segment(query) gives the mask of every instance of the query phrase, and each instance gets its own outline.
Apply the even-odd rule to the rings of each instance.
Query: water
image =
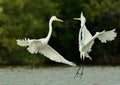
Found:
[[[79,76],[74,79],[74,76],[78,68],[79,67],[43,67],[31,69],[27,67],[21,68],[20,67],[14,68],[0,68],[0,85],[120,85],[120,66],[114,67],[102,67],[96,66],[98,67],[93,66],[95,67],[85,67],[84,70],[84,74],[81,80]]]

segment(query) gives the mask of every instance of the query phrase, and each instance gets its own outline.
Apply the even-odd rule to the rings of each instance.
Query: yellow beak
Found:
[[[56,20],[55,18],[55,21],[64,22],[63,20],[57,18]]]
[[[73,18],[73,20],[81,20],[81,18]]]

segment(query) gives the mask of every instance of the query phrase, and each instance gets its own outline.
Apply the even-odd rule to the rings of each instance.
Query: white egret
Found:
[[[107,43],[105,42],[114,40],[117,35],[117,32],[116,34],[115,29],[109,31],[105,31],[105,30],[101,32],[96,32],[96,33],[93,37],[92,35],[88,30],[85,25],[86,20],[82,12],[81,13],[81,18],[73,18],[76,20],[81,20],[81,27],[79,33],[79,44],[80,58],[84,60],[85,58],[85,57],[90,59],[91,60],[93,59],[87,54],[92,51],[91,49],[94,43],[94,41],[97,37],[102,43]]]
[[[115,29],[109,31],[105,31],[105,30],[101,32],[96,32],[96,33],[93,37],[92,35],[88,30],[86,27],[85,22],[86,24],[86,19],[81,11],[81,17],[79,18],[74,18],[74,20],[81,20],[81,27],[79,33],[79,40],[78,38],[79,42],[79,45],[80,57],[82,60],[83,62],[85,58],[85,57],[90,59],[91,61],[92,59],[89,55],[88,53],[92,51],[91,49],[94,43],[94,41],[97,37],[102,43],[107,43],[105,42],[114,40],[117,35],[117,32],[116,34]],[[83,69],[82,67],[82,71],[81,76],[83,73]],[[79,68],[76,74],[78,74],[78,72],[80,68]]]
[[[77,65],[67,60],[56,51],[50,46],[49,47],[48,42],[51,36],[52,30],[52,22],[54,21],[58,21],[63,22],[63,20],[59,19],[55,16],[52,16],[49,21],[49,30],[48,34],[46,38],[38,39],[23,39],[19,40],[21,39],[16,40],[18,45],[21,46],[27,46],[27,50],[31,53],[33,54],[40,53],[52,60],[60,63],[64,63],[72,66],[76,66]]]

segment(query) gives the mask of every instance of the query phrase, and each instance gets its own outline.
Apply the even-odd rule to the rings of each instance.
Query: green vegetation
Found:
[[[3,65],[39,65],[49,61],[50,60],[40,54],[30,54],[25,48],[17,46],[16,41],[16,39],[27,38],[32,38],[36,39],[44,37],[46,37],[48,30],[48,23],[49,19],[52,15],[56,15],[59,18],[64,20],[66,22],[62,23],[54,23],[53,27],[53,31],[49,44],[54,48],[67,59],[72,61],[78,63],[80,62],[79,58],[78,43],[78,34],[80,26],[80,22],[74,21],[71,19],[75,17],[80,17],[80,13],[82,10],[84,14],[87,19],[86,25],[89,30],[94,35],[96,31],[109,30],[116,28],[116,31],[118,34],[115,40],[106,44],[102,44],[96,40],[96,42],[93,47],[93,50],[90,55],[93,59],[93,61],[86,60],[90,65],[90,63],[103,64],[119,64],[120,66],[120,51],[119,53],[120,47],[119,45],[120,41],[120,33],[119,35],[120,27],[120,12],[119,8],[120,2],[119,0],[86,0],[88,1],[82,0],[0,0],[0,64]]]

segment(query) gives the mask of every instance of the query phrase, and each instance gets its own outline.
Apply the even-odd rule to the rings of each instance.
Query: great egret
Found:
[[[117,32],[116,34],[115,29],[109,31],[105,31],[105,30],[101,32],[96,32],[96,33],[93,37],[92,35],[88,30],[85,25],[86,21],[86,19],[81,11],[81,17],[79,18],[72,18],[75,20],[81,20],[81,27],[79,33],[79,45],[80,57],[82,60],[83,62],[85,58],[85,57],[90,59],[91,61],[92,59],[89,55],[88,53],[92,51],[91,49],[94,43],[94,41],[97,37],[102,43],[107,43],[105,42],[114,40],[117,35]],[[80,68],[79,68],[77,72],[78,75],[78,72]]]
[[[105,42],[114,40],[117,35],[117,32],[116,34],[115,29],[109,31],[105,31],[105,30],[101,32],[96,32],[96,33],[93,37],[91,34],[88,30],[85,25],[86,20],[82,12],[81,13],[81,18],[74,18],[74,20],[81,20],[81,27],[79,33],[79,49],[81,56],[80,54],[80,58],[84,60],[85,58],[85,57],[90,59],[91,60],[93,59],[87,54],[92,51],[91,49],[94,43],[94,41],[97,37],[102,43],[107,43]]]
[[[28,39],[30,38],[26,39],[23,39],[19,40],[21,39],[16,40],[18,45],[21,46],[28,46],[27,49],[29,52],[33,54],[40,53],[52,60],[58,62],[67,64],[72,66],[76,66],[77,65],[67,60],[56,51],[50,46],[49,47],[48,42],[51,36],[52,30],[52,22],[54,21],[58,21],[63,22],[63,20],[59,19],[55,16],[52,16],[49,21],[49,30],[48,34],[46,38],[38,39]]]

